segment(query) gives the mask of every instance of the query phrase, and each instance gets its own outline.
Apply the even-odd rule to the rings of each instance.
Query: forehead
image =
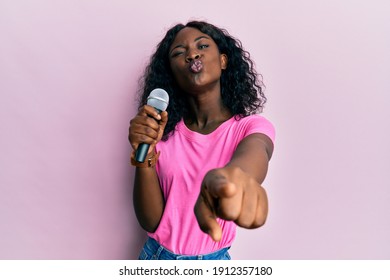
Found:
[[[204,36],[211,39],[212,38],[208,35],[195,28],[190,27],[186,27],[184,28],[178,32],[172,44],[173,45],[179,43],[183,43],[187,41],[191,42],[198,38],[202,36]]]

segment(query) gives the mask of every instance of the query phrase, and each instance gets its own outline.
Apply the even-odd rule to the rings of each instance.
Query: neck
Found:
[[[228,109],[224,106],[221,99],[220,94],[204,94],[200,95],[189,97],[190,111],[189,115],[185,117],[184,121],[187,127],[191,130],[206,134],[211,132],[215,130],[219,125],[231,117],[232,115]]]

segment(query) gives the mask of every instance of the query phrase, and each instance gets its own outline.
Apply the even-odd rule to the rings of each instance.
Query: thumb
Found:
[[[167,123],[168,119],[168,112],[166,111],[164,111],[160,113],[161,118],[160,123],[161,128],[164,129]]]
[[[168,113],[165,111],[164,111],[160,113],[161,119],[159,121],[159,129],[157,141],[159,141],[161,140],[166,126],[168,121]]]

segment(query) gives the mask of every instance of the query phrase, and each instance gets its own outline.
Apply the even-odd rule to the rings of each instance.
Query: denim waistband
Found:
[[[150,237],[149,236],[140,254],[139,259],[144,260],[148,260],[146,259],[153,260],[229,260],[231,259],[228,251],[231,247],[221,249],[217,251],[208,254],[194,255],[185,255],[175,254],[159,244],[157,241]]]

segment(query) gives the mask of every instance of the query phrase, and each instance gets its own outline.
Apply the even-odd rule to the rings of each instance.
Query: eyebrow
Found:
[[[196,38],[195,38],[194,42],[199,41],[201,39],[210,39],[210,37],[203,35],[201,36],[200,36]],[[180,45],[178,45],[173,48],[172,49],[169,53],[171,54],[173,50],[175,50],[177,48],[184,48],[184,45],[178,44]]]

